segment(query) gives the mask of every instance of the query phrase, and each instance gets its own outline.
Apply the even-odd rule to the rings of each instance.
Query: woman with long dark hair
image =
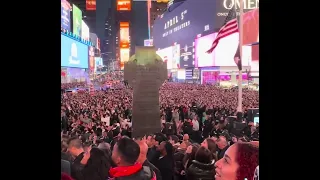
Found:
[[[254,173],[256,168],[259,164],[259,147],[251,143],[236,143],[229,147],[225,153],[223,158],[216,162],[215,167],[216,165],[215,172],[216,172],[215,179],[218,180],[242,180],[246,179],[251,180],[254,178]]]
[[[213,160],[216,161],[217,159],[217,146],[215,142],[213,142],[215,141],[209,138],[205,139],[201,144],[201,146],[206,148],[211,151],[211,152],[213,155]]]
[[[187,170],[187,176],[186,174],[187,180],[214,180],[214,173],[215,175],[214,166],[214,161],[212,152],[208,149],[202,146],[203,147],[200,147],[196,153],[195,158],[190,166]]]
[[[109,170],[111,166],[110,163],[110,158],[108,158],[107,154],[101,150],[97,148],[93,148],[87,153],[91,153],[85,155],[84,159],[88,158],[88,159],[85,166],[83,170],[82,169],[83,179],[81,180],[105,180],[108,178],[109,174]],[[89,155],[89,159],[88,157]]]

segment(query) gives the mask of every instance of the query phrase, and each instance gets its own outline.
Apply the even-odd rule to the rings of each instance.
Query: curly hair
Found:
[[[259,148],[249,143],[237,143],[236,161],[239,165],[239,167],[237,171],[237,180],[243,180],[246,178],[249,180],[253,179],[255,170],[256,168],[259,164]]]

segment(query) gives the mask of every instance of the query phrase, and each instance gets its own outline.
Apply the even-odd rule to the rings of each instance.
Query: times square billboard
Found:
[[[204,36],[218,31],[223,24],[230,9],[234,7],[238,9],[240,0],[187,0],[179,6],[175,8],[170,12],[170,9],[155,20],[153,27],[153,37],[155,49],[163,49],[174,45],[175,44],[179,44],[181,48],[180,53],[180,68],[194,68],[194,51],[195,39],[200,36]],[[259,7],[259,0],[244,0],[244,12],[254,9]]]

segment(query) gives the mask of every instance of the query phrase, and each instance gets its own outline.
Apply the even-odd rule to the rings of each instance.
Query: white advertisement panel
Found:
[[[81,33],[81,37],[86,40],[89,40],[90,36],[90,32],[89,28],[86,23],[82,20],[82,22],[81,27],[82,25],[81,29],[82,29]]]
[[[178,44],[173,46],[172,46],[159,50],[156,52],[163,60],[163,61],[167,63],[167,69],[176,69],[180,68],[180,45]]]

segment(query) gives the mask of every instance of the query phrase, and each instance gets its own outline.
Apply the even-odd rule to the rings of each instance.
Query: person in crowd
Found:
[[[159,145],[160,145],[160,143],[166,140],[166,138],[163,134],[159,133],[156,133],[154,136],[153,140],[154,144],[148,149],[147,159],[153,164],[155,164],[158,159],[160,156],[160,152],[157,150]]]
[[[80,180],[83,178],[82,173],[82,172],[84,165],[80,163],[84,157],[84,150],[82,146],[81,140],[80,140],[76,137],[71,137],[68,143],[68,149],[69,153],[73,156],[73,161],[71,167],[71,176],[76,180]]]
[[[111,165],[110,160],[107,155],[107,154],[98,148],[93,148],[88,150],[90,150],[90,152],[87,152],[84,158],[84,159],[88,159],[87,162],[82,162],[86,164],[85,165],[81,173],[82,173],[83,178],[81,179],[76,179],[79,180],[106,180],[109,176],[109,172]]]
[[[227,137],[222,136],[221,135],[217,141],[217,145],[219,150],[218,151],[218,160],[222,159],[223,158],[226,151],[229,147],[228,142],[226,138]]]
[[[185,155],[183,159],[184,170],[188,169],[190,165],[191,165],[193,160],[195,159],[195,155],[200,146],[199,144],[193,144],[189,146],[188,147],[186,151]],[[182,173],[182,174],[186,174],[184,173],[186,172]]]
[[[156,176],[156,180],[162,180],[161,174],[159,170],[151,163],[147,160],[147,157],[148,147],[144,140],[140,140],[138,141],[137,142],[140,148],[140,154],[138,158],[137,162],[143,165],[143,167],[147,167],[151,170],[150,171],[154,172],[155,176]]]
[[[153,175],[152,172],[145,171],[145,170],[140,163],[136,163],[139,157],[140,153],[140,149],[138,144],[133,140],[129,138],[124,137],[124,138],[119,139],[115,145],[112,152],[112,159],[117,166],[118,167],[112,168],[110,169],[109,173],[113,180],[149,180],[153,179]]]
[[[224,157],[216,162],[215,167],[215,173],[216,171],[215,178],[217,180],[242,180],[247,179],[249,180],[254,178],[254,174],[255,170],[259,163],[259,148],[249,143],[236,143],[231,146],[227,150],[224,155]]]
[[[179,139],[176,135],[172,135],[170,136],[169,137],[169,141],[173,146],[175,149],[175,150],[180,146]]]
[[[215,142],[210,138],[208,138],[204,140],[201,144],[201,146],[206,148],[211,152],[213,156],[213,160],[216,161],[217,159],[217,146]]]
[[[159,169],[161,173],[162,179],[167,180],[173,180],[174,178],[174,170],[175,166],[174,159],[174,149],[171,143],[167,141],[162,141],[158,147],[158,151],[160,152],[160,156],[158,160],[156,161],[154,165]]]
[[[196,159],[192,161],[192,163],[187,170],[186,176],[187,178],[187,180],[214,180],[214,173],[215,175],[214,167],[214,163],[215,161],[212,152],[208,149],[202,146],[203,147],[200,147],[196,153],[195,158]]]

